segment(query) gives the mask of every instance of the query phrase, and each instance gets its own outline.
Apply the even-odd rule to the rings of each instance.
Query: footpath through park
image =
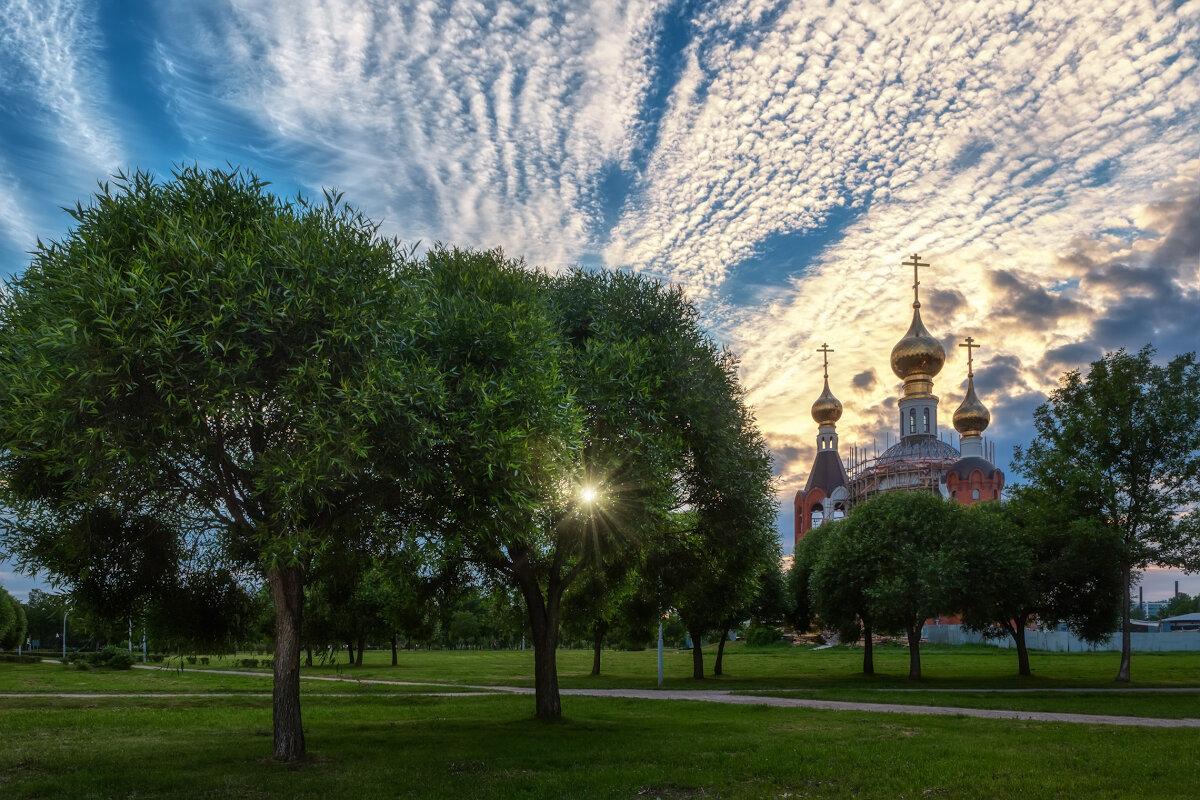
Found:
[[[841,711],[909,714],[1103,725],[1175,728],[1200,728],[1200,718],[1162,718],[997,709],[823,700],[771,696],[763,694],[736,694],[730,690],[631,689],[560,689],[561,695],[653,700],[685,701]],[[469,696],[480,693],[533,694],[534,689],[529,687],[474,685],[352,678],[341,676],[300,676],[303,681],[406,687],[427,687],[444,691],[422,692],[418,694],[445,696]],[[1042,692],[1126,692],[1198,694],[1200,689],[1132,688],[1128,689],[1048,689],[910,690],[936,692],[983,692],[1036,694]],[[187,669],[191,672],[271,678],[271,673],[214,669]],[[194,697],[201,693],[155,693],[151,697]],[[73,698],[86,695],[62,693],[44,696]],[[172,669],[168,667],[135,665],[139,669]],[[120,695],[105,694],[87,695],[99,697],[134,696],[127,693]],[[227,693],[212,693],[207,696],[222,696]]]

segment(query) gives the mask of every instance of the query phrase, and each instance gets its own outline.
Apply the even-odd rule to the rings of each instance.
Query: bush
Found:
[[[199,657],[199,661],[201,665],[206,666],[210,664],[210,658],[205,656],[206,657]]]
[[[784,643],[780,629],[761,625],[751,625],[747,630],[745,636],[746,643],[750,646],[759,647],[775,645]]]
[[[74,663],[78,669],[84,670],[99,668],[126,670],[131,668],[133,664],[133,657],[127,650],[110,645],[99,651],[87,653],[75,653],[68,656],[67,663]]]
[[[13,663],[37,663],[41,661],[41,658],[37,656],[26,655],[6,654],[0,653],[0,662]]]
[[[261,660],[261,666],[268,669],[273,669],[273,658],[265,658]]]
[[[187,663],[193,665],[197,663],[197,656],[187,656],[186,659]]]
[[[240,661],[242,667],[255,668],[259,666],[259,660],[254,658],[245,658]]]

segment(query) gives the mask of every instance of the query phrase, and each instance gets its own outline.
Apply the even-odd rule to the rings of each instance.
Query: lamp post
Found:
[[[62,659],[65,663],[66,658],[67,622],[68,611],[64,609],[63,616],[62,648]]]

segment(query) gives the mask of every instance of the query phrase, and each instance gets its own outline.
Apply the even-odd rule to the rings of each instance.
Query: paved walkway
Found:
[[[1156,718],[1050,712],[821,700],[772,696],[759,694],[735,694],[729,690],[591,689],[561,689],[561,695],[722,703],[726,704],[808,708],[828,710],[946,716],[1126,726],[1181,728],[1200,728],[1200,718]],[[341,682],[385,686],[432,687],[459,691],[408,693],[404,695],[447,696],[468,696],[475,693],[533,694],[534,689],[526,687],[471,685],[355,678],[347,676],[300,676],[305,681]],[[1097,692],[1200,693],[1200,688],[1068,689],[888,689],[879,691],[925,691],[974,693]],[[128,693],[82,694],[78,693],[49,693],[37,696],[85,699],[111,697],[141,697],[145,694]],[[271,673],[231,670],[187,668],[187,672],[269,678]],[[252,696],[270,696],[265,693],[214,693],[152,693],[154,697]],[[175,669],[169,667],[134,665],[138,669]],[[29,697],[32,693],[10,694],[1,697]],[[352,696],[356,695],[330,694],[325,696]]]

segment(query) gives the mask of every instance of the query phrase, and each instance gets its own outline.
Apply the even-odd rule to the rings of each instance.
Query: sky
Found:
[[[830,387],[846,408],[838,426],[842,448],[882,449],[900,390],[887,358],[911,320],[912,274],[900,263],[915,252],[931,266],[921,273],[923,321],[948,352],[936,385],[944,432],[966,388],[966,363],[959,341],[974,336],[976,386],[994,421],[986,433],[1010,482],[1012,447],[1033,439],[1031,415],[1065,371],[1085,366],[1107,351],[1153,344],[1162,360],[1200,347],[1200,1],[770,2],[766,0],[415,1],[388,3],[343,0],[115,2],[0,0],[0,275],[19,275],[37,241],[64,237],[70,221],[61,208],[86,201],[98,183],[119,170],[144,169],[168,177],[173,165],[245,166],[287,196],[333,188],[403,241],[495,248],[552,271],[572,266],[629,270],[684,287],[714,337],[740,355],[742,380],[779,474],[781,540],[791,552],[791,497],[803,484],[815,450],[816,427],[808,411],[821,389],[820,345],[830,344]],[[1146,599],[1200,590],[1200,577],[1164,572],[1145,576]],[[21,597],[35,582],[0,562],[0,581]]]

